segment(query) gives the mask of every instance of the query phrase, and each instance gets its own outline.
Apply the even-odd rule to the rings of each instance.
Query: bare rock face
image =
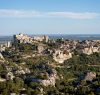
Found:
[[[16,71],[15,74],[22,75],[29,74],[30,72],[31,71],[27,68],[21,69],[23,68],[19,67],[19,70]]]
[[[15,77],[12,72],[8,72],[6,76],[7,80],[13,80]]]
[[[38,53],[42,53],[44,49],[43,45],[41,44],[42,45],[38,45],[37,50],[38,48]]]
[[[96,73],[94,72],[88,72],[87,75],[86,75],[84,80],[88,81],[92,81],[95,77],[96,79]]]
[[[99,52],[99,48],[97,47],[95,47],[91,46],[93,47],[88,47],[83,49],[82,52],[89,55],[95,52]]]
[[[55,78],[54,77],[50,77],[48,80],[42,80],[41,83],[45,86],[49,86],[50,85],[55,86]]]
[[[53,53],[53,58],[56,62],[61,63],[62,63],[66,60],[71,58],[72,56],[72,54],[70,52],[66,51],[56,50],[54,54]]]
[[[31,78],[27,79],[33,82],[36,82],[42,84],[42,85],[47,87],[48,86],[55,86],[56,80],[58,77],[57,78],[57,74],[56,70],[53,69],[51,74],[47,76],[49,77],[46,79],[39,79]]]
[[[47,86],[52,85],[50,86],[55,86],[56,81],[57,77],[57,73],[54,69],[53,72],[49,77],[48,79],[41,80],[41,84],[45,86]]]
[[[18,70],[14,73],[20,75],[25,75],[25,71],[23,70]]]
[[[5,82],[7,80],[5,79],[0,77],[0,82]]]
[[[0,52],[0,59],[4,60],[4,58],[2,54]]]

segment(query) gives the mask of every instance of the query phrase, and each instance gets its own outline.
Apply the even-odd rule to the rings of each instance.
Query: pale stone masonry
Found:
[[[17,43],[32,43],[33,39],[34,38],[29,37],[28,35],[22,34],[17,34],[19,35],[14,35],[14,42]]]
[[[43,42],[48,42],[49,38],[50,37],[43,35],[45,36],[37,36],[31,37],[27,35],[21,33],[17,35],[14,35],[14,42],[17,43],[33,43],[34,41]]]
[[[7,42],[0,43],[0,52],[2,52],[6,50],[4,49],[11,47],[12,46],[12,42],[11,41],[7,41]]]
[[[43,42],[48,42],[49,38],[50,37],[43,35],[45,36],[35,36],[32,38],[36,41],[42,42],[45,41]]]
[[[61,63],[62,63],[66,60],[72,58],[72,54],[66,50],[63,51],[59,50],[55,50],[54,55],[53,53],[53,58],[56,62]]]

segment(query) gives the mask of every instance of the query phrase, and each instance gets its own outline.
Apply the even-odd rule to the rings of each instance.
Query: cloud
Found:
[[[0,16],[3,17],[28,17],[41,16],[43,14],[37,11],[29,11],[21,10],[7,9],[0,9]]]
[[[42,12],[31,10],[27,11],[29,10],[25,11],[26,10],[21,10],[7,9],[0,9],[0,17],[61,17],[75,19],[93,19],[99,16],[100,16],[100,14],[98,13],[85,12],[83,13],[69,12]]]
[[[96,13],[90,13],[88,12],[82,13],[68,12],[49,12],[51,13],[47,13],[51,16],[56,16],[69,18],[76,19],[92,19],[97,17],[98,16],[100,15]]]

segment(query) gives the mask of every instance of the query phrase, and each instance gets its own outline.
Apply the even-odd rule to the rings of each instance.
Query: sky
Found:
[[[11,35],[20,33],[31,34],[100,34],[100,0],[0,0],[0,35]]]

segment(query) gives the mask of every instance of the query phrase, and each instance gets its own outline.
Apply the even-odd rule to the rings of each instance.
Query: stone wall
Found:
[[[71,53],[67,51],[55,50],[55,53],[53,54],[53,58],[56,62],[61,63],[62,63],[66,60],[71,58],[72,56],[72,54]]]

